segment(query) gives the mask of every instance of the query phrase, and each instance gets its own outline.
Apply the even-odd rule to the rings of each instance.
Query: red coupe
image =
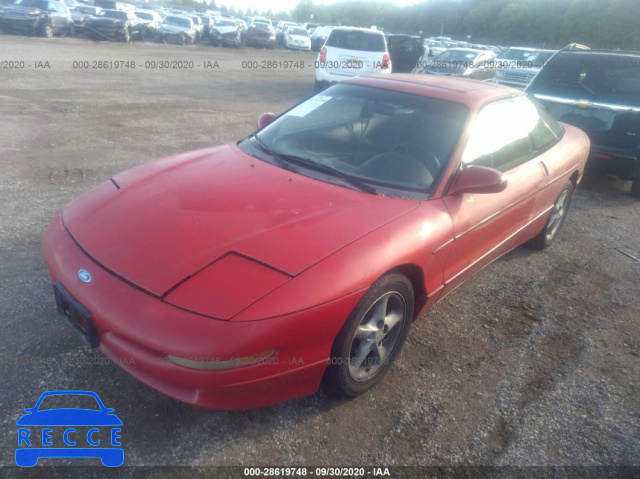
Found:
[[[135,377],[169,396],[194,405],[218,409],[238,409],[262,406],[316,392],[322,380],[334,391],[346,397],[361,394],[380,381],[400,352],[412,322],[483,266],[524,242],[543,249],[554,240],[565,218],[574,190],[581,180],[590,142],[581,130],[559,123],[521,92],[500,85],[440,76],[387,75],[347,79],[300,103],[279,116],[262,114],[258,131],[242,141],[165,159],[118,174],[70,203],[51,223],[44,238],[44,253],[53,281],[57,306],[84,338]]]

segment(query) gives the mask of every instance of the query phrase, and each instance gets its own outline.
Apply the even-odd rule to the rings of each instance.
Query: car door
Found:
[[[458,193],[446,194],[443,199],[451,215],[454,231],[454,240],[449,258],[445,266],[445,293],[450,291],[472,274],[519,243],[528,226],[532,221],[541,202],[545,186],[543,170],[531,145],[531,132],[537,123],[538,117],[534,106],[529,102],[530,109],[510,99],[489,104],[480,111],[471,125],[469,137],[456,176],[466,169],[480,166],[495,169],[502,173],[507,181],[507,187],[501,192],[484,194],[474,193]]]
[[[69,14],[67,8],[64,4],[57,2],[49,2],[49,9],[52,19],[52,26],[55,33],[60,33],[64,32],[68,28],[68,24]]]

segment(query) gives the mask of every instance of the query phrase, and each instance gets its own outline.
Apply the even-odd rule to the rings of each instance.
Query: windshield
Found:
[[[505,60],[516,60],[514,61],[523,60],[529,60],[529,57],[535,52],[531,51],[514,49],[508,49],[498,55],[498,58]]]
[[[384,38],[381,33],[361,31],[357,30],[333,30],[327,40],[325,46],[358,51],[379,52],[386,52],[386,46]]]
[[[79,13],[93,15],[97,14],[96,13],[96,8],[94,7],[90,7],[77,6],[74,10]]]
[[[640,56],[608,54],[596,54],[592,55],[578,54],[565,54],[555,58],[552,65],[542,69],[535,81],[535,92],[539,93],[543,89],[575,89],[577,97],[592,100],[606,95],[608,101],[614,101],[636,107],[640,105]]]
[[[223,20],[219,20],[215,21],[215,23],[216,26],[236,26],[236,25],[233,21]]]
[[[105,17],[113,18],[123,20],[127,20],[127,16],[126,12],[121,11],[107,10],[102,10],[104,11],[99,12],[98,16]]]
[[[252,26],[255,28],[260,29],[266,31],[270,31],[270,25],[266,23],[256,22],[254,22]]]
[[[308,36],[308,32],[304,29],[300,28],[291,28],[288,30],[288,34],[291,35],[303,36],[307,37]]]
[[[95,398],[93,396],[80,394],[66,393],[68,394],[55,394],[46,396],[42,401],[37,411],[42,411],[54,409],[75,408],[101,411],[101,409]]]
[[[154,18],[152,14],[141,12],[134,12],[136,16],[142,19],[149,20],[154,20]]]
[[[191,23],[189,19],[179,17],[175,16],[166,16],[163,22],[165,24],[178,26],[186,28],[190,28],[191,27]]]
[[[477,56],[477,52],[472,52],[461,50],[457,50],[451,49],[444,52],[437,57],[435,61],[440,62],[466,62],[471,61]]]
[[[26,7],[33,8],[37,8],[43,10],[47,10],[48,8],[48,2],[43,0],[22,0],[17,2],[16,1],[16,5]]]
[[[539,52],[535,52],[526,60],[531,63],[534,68],[542,68],[544,65],[555,52],[556,51],[543,51]]]
[[[458,141],[468,113],[465,106],[452,102],[411,94],[354,85],[335,85],[290,110],[257,133],[253,146],[264,151],[264,159],[269,162],[269,156],[292,161],[293,166],[310,165],[336,176],[347,176],[371,186],[428,193],[438,179],[449,160]]]

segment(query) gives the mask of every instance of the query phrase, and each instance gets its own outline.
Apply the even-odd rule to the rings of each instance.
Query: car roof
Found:
[[[598,55],[605,55],[636,56],[640,56],[640,51],[618,50],[596,49],[569,49],[567,50],[562,50],[558,51],[558,54],[568,54],[591,55],[593,54]]]
[[[359,31],[372,33],[376,33],[378,34],[383,35],[383,32],[376,30],[368,28],[354,27],[335,27],[334,30],[343,31]]]
[[[476,109],[487,103],[497,100],[512,97],[524,92],[500,84],[447,76],[410,74],[386,74],[384,75],[370,75],[350,78],[342,81],[342,83],[355,84],[410,93],[457,102],[467,105],[471,109]]]
[[[473,53],[483,53],[487,50],[483,50],[475,48],[458,47],[454,47],[447,50],[448,51],[459,51]]]

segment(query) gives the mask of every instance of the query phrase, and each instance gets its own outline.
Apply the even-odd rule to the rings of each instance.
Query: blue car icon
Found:
[[[40,458],[48,457],[55,458],[100,458],[105,467],[120,467],[124,461],[124,452],[120,442],[122,421],[115,415],[113,408],[106,408],[96,393],[91,391],[71,390],[58,390],[43,393],[34,407],[25,409],[26,414],[17,421],[18,431],[18,447],[15,451],[15,460],[17,465],[23,467],[34,467]],[[65,400],[82,400],[89,403],[92,408],[79,407],[59,408],[45,407],[52,402],[58,403]],[[61,444],[54,445],[54,440],[63,443],[65,447],[56,447]],[[91,399],[95,400],[95,405]]]

